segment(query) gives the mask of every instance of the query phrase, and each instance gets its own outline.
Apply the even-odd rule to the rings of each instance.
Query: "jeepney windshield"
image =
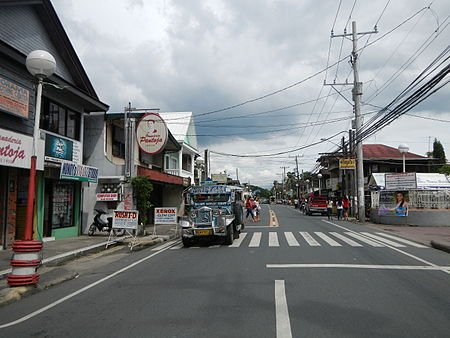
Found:
[[[231,194],[195,194],[191,196],[192,200],[195,203],[208,202],[228,202],[230,198]]]

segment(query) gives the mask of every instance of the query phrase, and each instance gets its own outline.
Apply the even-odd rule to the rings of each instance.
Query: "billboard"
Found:
[[[392,174],[386,173],[385,176],[385,190],[406,190],[417,189],[417,184],[416,173],[390,173]]]
[[[409,196],[408,191],[393,191],[382,190],[380,193],[379,207],[378,211],[378,215],[385,216],[408,216],[409,202]]]
[[[29,90],[17,85],[16,84],[1,77],[0,78],[0,111],[4,111],[4,112],[24,118],[29,118]]]
[[[168,207],[166,208],[162,207],[160,208],[155,208],[154,220],[154,224],[177,224],[177,208],[175,207]]]
[[[113,219],[112,228],[127,229],[137,229],[138,225],[138,220],[139,212],[136,210],[115,210],[113,213]]]

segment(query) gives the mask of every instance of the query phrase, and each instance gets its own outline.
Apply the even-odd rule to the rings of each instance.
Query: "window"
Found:
[[[43,102],[40,123],[40,128],[51,132],[77,140],[79,140],[80,132],[80,124],[81,114],[70,110],[56,103],[51,101],[46,98],[43,98]]]
[[[124,129],[118,126],[114,125],[112,127],[112,155],[116,157],[123,158],[125,158],[125,144]]]

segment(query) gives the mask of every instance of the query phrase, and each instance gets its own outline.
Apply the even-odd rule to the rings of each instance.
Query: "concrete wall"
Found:
[[[178,215],[182,215],[184,212],[184,207],[182,194],[184,189],[182,186],[176,185],[165,185],[163,191],[163,205],[161,206],[168,207],[177,207],[178,209]]]
[[[371,209],[370,221],[380,224],[395,225],[425,226],[450,226],[450,210],[409,210],[408,216],[404,217],[400,216],[382,216],[378,215],[378,209]]]

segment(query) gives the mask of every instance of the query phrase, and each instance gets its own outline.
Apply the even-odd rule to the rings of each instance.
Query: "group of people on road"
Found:
[[[328,198],[326,203],[327,205],[327,214],[328,220],[332,220],[333,210],[333,206],[335,205],[336,206],[337,214],[337,220],[348,220],[348,213],[350,202],[346,195],[342,198],[340,198],[335,201],[334,201],[330,198]]]
[[[258,222],[261,209],[260,203],[260,199],[257,197],[256,199],[252,198],[254,197],[248,196],[246,202],[246,215],[245,220],[246,222],[249,216],[250,216],[253,222]]]

